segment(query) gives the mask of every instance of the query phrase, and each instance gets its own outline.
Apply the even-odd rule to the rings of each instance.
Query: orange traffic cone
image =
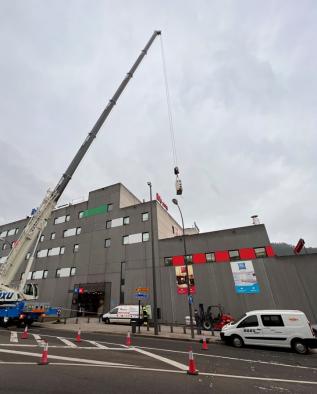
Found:
[[[47,365],[48,363],[48,344],[46,341],[45,343],[42,354],[41,359],[41,361],[37,364],[40,365]]]
[[[208,350],[208,346],[207,343],[206,338],[204,335],[203,338],[202,350]]]
[[[131,342],[132,344],[131,339],[130,332],[127,333],[126,342],[126,346],[131,346]]]
[[[26,325],[24,330],[21,336],[21,339],[28,339],[29,334],[28,331],[28,326]]]
[[[189,363],[188,367],[187,374],[192,375],[198,375],[198,370],[196,369],[194,357],[192,349],[190,349],[189,352]]]
[[[79,327],[76,337],[76,342],[81,342],[81,330]]]

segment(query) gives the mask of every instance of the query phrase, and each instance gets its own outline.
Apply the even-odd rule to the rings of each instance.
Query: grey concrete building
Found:
[[[149,287],[149,303],[152,303],[152,241],[155,256],[158,304],[162,321],[183,323],[188,310],[188,302],[184,280],[184,248],[181,227],[158,201],[152,201],[154,234],[151,234],[151,202],[142,202],[119,182],[114,185],[90,192],[88,200],[59,207],[53,213],[42,235],[29,279],[39,285],[40,301],[62,307],[64,316],[74,315],[81,308],[88,312],[99,314],[119,304],[136,304],[135,289],[139,287]],[[270,308],[297,309],[303,310],[313,322],[317,322],[317,263],[316,254],[281,257],[275,256],[264,225],[256,225],[199,234],[192,230],[186,234],[187,260],[192,270],[190,274],[195,308],[201,302],[204,306],[222,304],[226,311],[237,317],[248,310]],[[17,239],[28,218],[0,226],[0,237],[5,240],[0,242],[0,263],[4,263],[12,242]],[[240,283],[252,281],[251,292],[245,292]],[[22,266],[16,278],[17,283],[26,268]],[[237,266],[242,272],[235,271]]]

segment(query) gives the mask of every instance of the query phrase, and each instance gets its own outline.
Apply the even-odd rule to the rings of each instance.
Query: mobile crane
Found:
[[[16,242],[14,243],[5,263],[0,267],[0,323],[8,324],[12,320],[20,321],[22,320],[26,323],[36,320],[43,314],[51,314],[56,312],[55,308],[51,308],[48,304],[44,305],[35,304],[31,302],[38,298],[38,289],[36,284],[32,283],[26,284],[27,277],[31,267],[40,236],[46,225],[58,201],[73,175],[106,119],[138,67],[157,36],[162,33],[159,31],[154,31],[151,37],[135,62],[121,83],[111,99],[75,155],[72,161],[53,190],[48,190],[40,206],[34,216],[32,216]],[[17,288],[12,287],[12,283],[18,271],[22,265],[29,250],[34,243],[33,253],[27,264],[22,280]]]

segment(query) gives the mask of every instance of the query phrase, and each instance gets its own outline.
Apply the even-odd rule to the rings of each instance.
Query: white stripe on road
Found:
[[[85,341],[93,345],[94,345],[98,348],[103,349],[109,349],[109,347],[103,345],[97,342],[89,340],[87,340]]]
[[[17,343],[18,341],[18,337],[17,332],[13,331],[11,331],[10,338],[10,342],[12,342]]]
[[[53,355],[49,355],[49,359],[61,360],[68,361],[83,363],[95,365],[114,366],[131,366],[135,367],[133,365],[118,363],[109,362],[94,360],[78,358],[68,357]],[[40,353],[25,352],[12,350],[4,349],[0,349],[0,353],[4,353],[15,354],[33,357],[37,357],[39,358],[43,355]]]
[[[44,347],[44,345],[46,341],[41,338],[40,335],[36,334],[32,334],[34,338],[37,342],[40,347]]]
[[[287,364],[279,363],[271,361],[266,361],[247,359],[237,358],[233,357],[216,355],[212,354],[203,354],[194,352],[196,356],[201,356],[205,357],[216,358],[232,360],[241,362],[256,363],[285,367],[296,368],[312,370],[317,370],[317,368],[316,367],[312,367],[296,365]],[[148,347],[142,347],[138,346],[138,348],[144,349],[155,350],[165,352],[177,353],[182,354],[188,354],[188,352],[175,350],[158,348]]]
[[[72,342],[67,339],[66,339],[62,337],[55,337],[60,340],[64,343],[69,347],[73,348],[77,348],[78,346]]]
[[[172,373],[183,374],[183,371],[153,368],[139,367],[135,366],[123,365],[117,364],[119,365],[109,363],[108,366],[106,363],[102,364],[98,361],[97,364],[90,363],[91,360],[81,360],[84,362],[79,364],[73,363],[49,363],[50,366],[65,366],[88,367],[110,368],[127,369],[145,371],[152,371],[157,372]],[[317,381],[306,381],[298,380],[282,379],[263,377],[246,376],[236,375],[221,374],[209,373],[199,373],[199,375],[216,377],[223,378],[228,378],[248,380],[256,380],[273,382],[286,383],[300,384],[311,385],[317,385]],[[37,363],[21,362],[4,362],[0,361],[0,364],[20,364],[31,365],[29,364],[37,365]]]
[[[139,353],[143,354],[150,357],[158,360],[173,366],[177,368],[183,370],[181,371],[185,371],[189,368],[185,365],[180,363],[173,360],[168,359],[164,357],[151,353],[136,347],[133,347],[132,349]]]

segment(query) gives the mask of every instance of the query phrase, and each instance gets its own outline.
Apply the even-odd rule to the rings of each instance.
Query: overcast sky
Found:
[[[127,1],[48,1],[0,0],[0,175],[0,224],[23,218],[42,201],[46,190],[54,187],[88,133],[154,30],[161,29],[167,69],[178,161],[184,192],[179,199],[187,227],[196,222],[202,232],[242,226],[251,224],[251,215],[258,214],[261,222],[265,224],[271,241],[283,241],[295,244],[300,237],[304,237],[307,246],[317,246],[316,218],[317,186],[316,182],[317,142],[317,55],[317,2],[313,1],[242,1],[183,1]],[[147,181],[151,180],[154,192],[159,192],[174,217],[179,220],[178,211],[170,203],[175,194],[172,151],[164,83],[160,40],[156,40],[90,149],[61,198],[60,203],[88,196],[89,191],[120,182],[140,198],[149,199]]]

